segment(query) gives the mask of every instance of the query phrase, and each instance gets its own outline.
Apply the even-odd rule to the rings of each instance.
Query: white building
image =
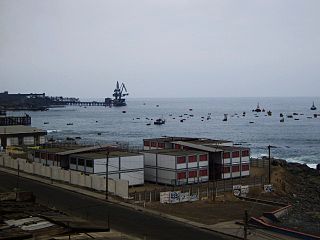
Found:
[[[145,180],[152,182],[173,185],[179,185],[193,183],[204,182],[208,181],[208,155],[206,152],[190,150],[161,149],[160,149],[158,150],[152,150],[143,152],[145,161],[144,165],[145,169]]]
[[[20,146],[25,145],[29,146],[43,144],[45,143],[45,137],[48,133],[44,130],[43,130],[33,127],[21,125],[14,125],[12,126],[0,126],[0,145],[4,148],[8,147],[9,146]]]
[[[114,179],[129,180],[129,186],[138,185],[144,184],[144,160],[142,154],[137,154],[128,152],[120,151],[113,151],[109,153],[108,162],[108,178]],[[80,171],[85,173],[92,174],[106,175],[106,169],[107,155],[103,153],[100,152],[96,153],[86,153],[74,154],[70,155],[69,160],[69,168],[72,170]]]

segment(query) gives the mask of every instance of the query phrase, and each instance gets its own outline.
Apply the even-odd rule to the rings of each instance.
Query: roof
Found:
[[[3,135],[23,134],[30,134],[35,133],[39,134],[39,133],[44,135],[48,133],[46,132],[48,131],[40,129],[33,127],[21,125],[16,125],[12,126],[0,126],[0,134]]]
[[[105,159],[107,155],[106,152],[94,152],[92,153],[86,153],[72,154],[73,157],[78,157],[90,159]],[[109,158],[120,157],[138,156],[142,154],[129,152],[121,151],[112,151],[110,152],[109,153]]]
[[[206,152],[202,151],[192,150],[174,149],[155,149],[153,150],[143,151],[143,153],[150,153],[166,155],[175,156],[185,156],[197,154],[207,154]]]
[[[98,145],[94,146],[86,147],[75,149],[69,150],[62,152],[59,153],[59,155],[67,155],[79,153],[84,152],[96,150],[106,148],[116,148],[119,146],[115,145],[106,144],[104,145]]]
[[[151,141],[164,142],[181,141],[185,141],[196,140],[199,138],[183,137],[174,137],[167,136],[158,138],[143,139],[143,141]]]
[[[214,152],[231,151],[248,150],[249,148],[242,147],[228,146],[219,145],[209,144],[207,143],[203,144],[196,142],[192,142],[176,141],[178,142],[173,142],[173,143],[188,147],[192,148],[209,152]]]

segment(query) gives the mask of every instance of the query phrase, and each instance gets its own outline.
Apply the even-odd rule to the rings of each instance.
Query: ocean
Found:
[[[250,147],[252,157],[258,157],[268,154],[267,146],[272,144],[271,155],[274,157],[307,164],[313,167],[320,162],[320,115],[316,119],[313,114],[320,113],[320,98],[281,98],[194,98],[152,99],[127,99],[127,107],[79,107],[71,106],[60,108],[54,108],[44,112],[27,112],[32,118],[32,126],[48,130],[48,136],[57,139],[81,137],[81,141],[91,144],[117,142],[127,144],[132,147],[142,147],[142,139],[165,136],[186,136],[230,140],[239,145]],[[154,125],[153,121],[158,118],[166,119],[165,125]],[[266,112],[256,113],[251,110],[256,108],[258,103]],[[319,108],[315,111],[310,110],[313,100]],[[280,113],[284,113],[284,122],[280,122]],[[228,121],[223,121],[224,114],[228,114]],[[292,118],[285,117],[294,113],[298,113]],[[268,109],[272,112],[272,116],[267,116]],[[14,116],[25,112],[13,112]],[[185,121],[179,122],[184,117]],[[242,112],[246,112],[244,118]],[[74,125],[66,125],[71,122]]]

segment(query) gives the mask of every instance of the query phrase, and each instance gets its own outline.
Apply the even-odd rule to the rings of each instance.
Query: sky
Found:
[[[70,96],[83,98],[111,97],[116,81],[125,82],[131,98],[160,97],[254,97],[319,96],[320,82],[320,0],[145,0],[0,0],[0,92],[7,91],[14,93],[44,92],[52,96]]]

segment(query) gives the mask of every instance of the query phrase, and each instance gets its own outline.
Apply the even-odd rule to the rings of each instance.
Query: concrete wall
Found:
[[[96,175],[86,175],[80,172],[76,171],[69,170],[69,171],[61,169],[60,167],[54,166],[44,166],[43,164],[34,162],[30,163],[23,159],[14,159],[4,154],[0,154],[0,167],[5,167],[14,169],[18,169],[18,165],[20,170],[20,171],[59,181],[61,181],[78,186],[85,187],[96,190],[101,191],[106,191],[105,177]],[[110,193],[127,199],[128,195],[129,181],[125,180],[117,180],[109,179],[108,183],[109,191]],[[142,179],[144,174],[141,171]]]

